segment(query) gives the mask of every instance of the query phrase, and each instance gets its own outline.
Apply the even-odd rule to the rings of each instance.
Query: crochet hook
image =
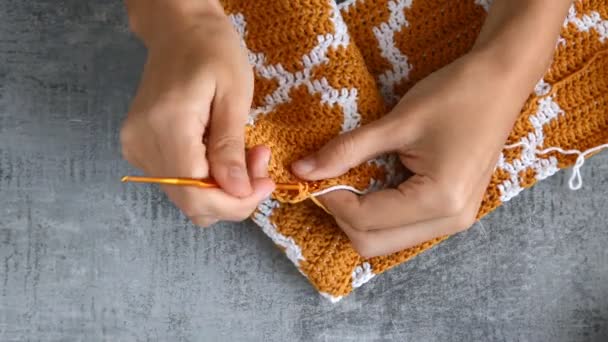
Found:
[[[218,188],[219,186],[214,180],[210,179],[173,178],[150,177],[132,176],[125,176],[120,180],[124,182],[159,184],[181,186],[192,186],[202,188]],[[301,188],[301,184],[287,183],[276,183],[276,190],[299,191]]]

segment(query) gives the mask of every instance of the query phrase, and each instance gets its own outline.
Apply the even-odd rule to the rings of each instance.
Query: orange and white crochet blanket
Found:
[[[333,137],[375,120],[386,113],[396,101],[418,81],[467,52],[475,41],[491,4],[491,0],[350,0],[339,3],[333,0],[276,0],[270,1],[224,0],[223,4],[235,27],[242,37],[255,72],[255,95],[247,129],[247,146],[264,144],[272,148],[271,175],[276,182],[298,182],[288,169],[292,162],[318,149]],[[536,182],[585,159],[577,151],[584,152],[608,142],[608,0],[575,1],[565,20],[552,65],[526,102],[506,144],[515,146],[503,151],[479,212],[482,217]],[[253,219],[320,292],[333,301],[340,299],[378,274],[410,259],[445,239],[439,238],[388,256],[364,259],[355,252],[346,236],[336,225],[334,219],[309,199],[323,191],[344,188],[364,192],[387,187],[405,175],[396,158],[389,155],[361,165],[342,177],[303,185],[299,191],[277,193],[259,206]],[[556,150],[575,150],[568,155]]]

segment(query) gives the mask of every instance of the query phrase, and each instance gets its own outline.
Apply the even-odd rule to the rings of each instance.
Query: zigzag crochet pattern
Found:
[[[280,0],[268,1],[224,0],[223,5],[248,50],[255,75],[255,94],[247,130],[247,146],[265,144],[274,151],[269,171],[276,182],[297,182],[288,167],[292,162],[320,148],[333,137],[377,119],[389,111],[392,105],[418,81],[464,54],[471,48],[481,28],[490,5],[490,0],[351,0],[339,4],[332,0]],[[565,20],[552,65],[526,102],[507,142],[515,145],[503,151],[477,217],[482,217],[535,183],[581,161],[576,155],[541,150],[553,147],[564,150],[586,151],[608,142],[608,0],[575,1]],[[313,193],[340,185],[361,192],[388,187],[405,175],[396,157],[386,156],[361,165],[340,178],[311,183],[297,192],[276,193],[258,207],[252,218],[323,296],[337,301],[378,274],[406,261],[444,240],[439,238],[388,256],[364,259],[355,252],[346,236],[337,226],[332,217],[310,200]]]

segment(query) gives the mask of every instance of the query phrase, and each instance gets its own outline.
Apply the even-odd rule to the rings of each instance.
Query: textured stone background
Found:
[[[192,227],[154,187],[121,185],[118,178],[133,171],[119,157],[118,128],[136,85],[145,55],[142,47],[128,34],[121,1],[0,0],[0,341],[144,340],[257,341],[415,340],[426,341],[516,340],[535,341],[608,341],[608,152],[591,159],[584,169],[585,188],[577,192],[568,191],[564,172],[526,192],[470,229],[411,262],[377,278],[335,306],[320,297],[261,232],[251,224],[225,224],[206,231]]]

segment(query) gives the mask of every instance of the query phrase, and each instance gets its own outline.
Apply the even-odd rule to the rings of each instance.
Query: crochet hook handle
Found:
[[[207,179],[201,179],[175,178],[146,177],[134,176],[126,176],[121,179],[123,183],[127,182],[138,183],[161,184],[167,185],[186,186],[193,186],[203,188],[216,188],[220,186],[214,181]]]
[[[159,184],[181,186],[191,186],[208,189],[211,188],[219,188],[219,186],[213,179],[200,179],[178,178],[145,177],[137,176],[125,176],[120,181],[125,182]],[[301,184],[295,183],[276,183],[276,189],[279,190],[298,191],[302,188]]]

